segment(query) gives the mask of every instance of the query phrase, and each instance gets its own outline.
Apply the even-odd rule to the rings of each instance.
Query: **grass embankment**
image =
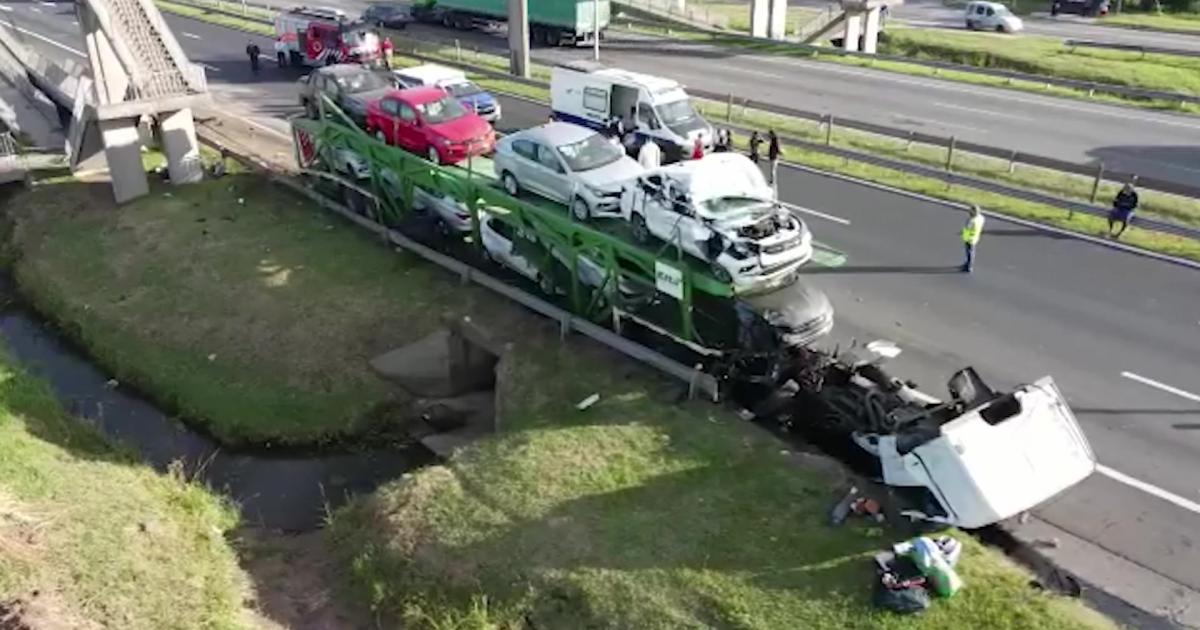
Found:
[[[22,290],[120,380],[137,385],[171,408],[203,425],[225,443],[307,444],[389,429],[405,400],[371,373],[367,361],[374,356],[419,337],[439,326],[442,310],[468,309],[480,292],[463,289],[431,268],[379,247],[357,232],[334,228],[326,216],[308,212],[308,202],[254,175],[234,175],[185,187],[155,186],[150,195],[115,210],[105,189],[65,181],[36,187],[10,203],[18,259],[14,271]]]
[[[246,581],[224,536],[237,522],[236,510],[203,488],[175,474],[160,475],[119,450],[109,447],[96,433],[65,413],[43,382],[24,373],[4,349],[0,348],[0,626],[22,628],[21,619],[9,620],[5,615],[19,612],[31,628],[116,628],[158,630],[168,628],[228,628],[242,625]]]
[[[1154,29],[1164,29],[1200,33],[1200,13],[1126,13],[1107,16],[1097,23],[1101,25],[1112,25],[1126,27]]]
[[[880,46],[880,53],[922,59],[930,59],[971,66],[1002,69],[1043,76],[1120,85],[1142,89],[1200,96],[1200,59],[1173,55],[1149,54],[1093,48],[1073,48],[1064,46],[1061,39],[1028,35],[1013,36],[1000,34],[893,28]]]
[[[613,371],[597,353],[538,336],[520,345],[499,382],[504,433],[464,449],[445,465],[421,470],[334,514],[330,534],[353,570],[355,586],[379,613],[407,621],[413,628],[681,628],[704,627],[771,628],[1076,628],[1108,626],[1079,604],[1030,590],[1029,576],[994,551],[958,534],[967,546],[960,567],[968,587],[956,598],[937,602],[921,618],[903,618],[871,609],[871,554],[904,537],[901,533],[861,524],[832,529],[823,523],[839,486],[836,474],[809,457],[790,454],[775,439],[708,403],[671,403],[679,391],[637,370]],[[582,414],[572,405],[595,391],[602,399]]]

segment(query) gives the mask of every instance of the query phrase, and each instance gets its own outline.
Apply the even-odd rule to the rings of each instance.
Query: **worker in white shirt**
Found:
[[[972,204],[970,211],[970,215],[960,234],[964,244],[965,252],[965,260],[961,268],[962,272],[970,273],[973,269],[976,248],[981,236],[984,224],[984,218],[978,205]]]
[[[653,169],[660,166],[662,156],[661,149],[654,140],[647,138],[639,150],[638,155],[638,161],[644,169]]]

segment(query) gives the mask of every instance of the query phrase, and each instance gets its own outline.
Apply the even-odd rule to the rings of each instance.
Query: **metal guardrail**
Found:
[[[1174,48],[1125,44],[1084,40],[1067,39],[1063,41],[1063,45],[1070,48],[1081,47],[1087,47],[1118,50],[1132,52],[1139,52],[1143,54],[1160,54],[1191,57],[1200,57],[1200,51]]]

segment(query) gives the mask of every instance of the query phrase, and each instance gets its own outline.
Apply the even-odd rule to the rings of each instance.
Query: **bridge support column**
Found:
[[[191,108],[185,109],[165,113],[160,120],[160,127],[163,151],[166,157],[170,179],[173,184],[193,183],[202,180],[203,170],[195,132],[194,121]]]
[[[772,39],[781,40],[785,38],[787,22],[787,18],[788,0],[769,0],[768,23],[768,29],[767,36]]]
[[[751,0],[750,5],[750,34],[754,37],[767,37],[769,30],[770,4],[771,0]]]
[[[527,0],[508,0],[508,32],[510,56],[510,73],[523,78],[529,78],[530,48]]]
[[[846,15],[843,39],[843,49],[850,52],[855,52],[859,50],[860,38],[862,34],[863,18],[863,14],[859,13],[847,13]]]
[[[99,125],[108,169],[115,200],[120,204],[148,193],[149,187],[141,156],[141,145],[136,118],[119,118],[99,121]]]
[[[865,27],[863,35],[862,52],[874,55],[877,51],[877,42],[880,31],[881,23],[881,8],[873,8],[868,10],[865,17]]]

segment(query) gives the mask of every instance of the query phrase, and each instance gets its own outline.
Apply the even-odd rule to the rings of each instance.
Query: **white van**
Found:
[[[707,153],[713,148],[713,127],[693,109],[688,96],[680,84],[672,80],[603,66],[590,62],[574,62],[553,67],[551,79],[551,100],[552,114],[555,119],[582,125],[603,131],[608,130],[617,118],[621,119],[628,138],[625,149],[633,156],[647,139],[657,142],[662,150],[665,163],[677,161],[692,152],[696,140],[700,139]]]

